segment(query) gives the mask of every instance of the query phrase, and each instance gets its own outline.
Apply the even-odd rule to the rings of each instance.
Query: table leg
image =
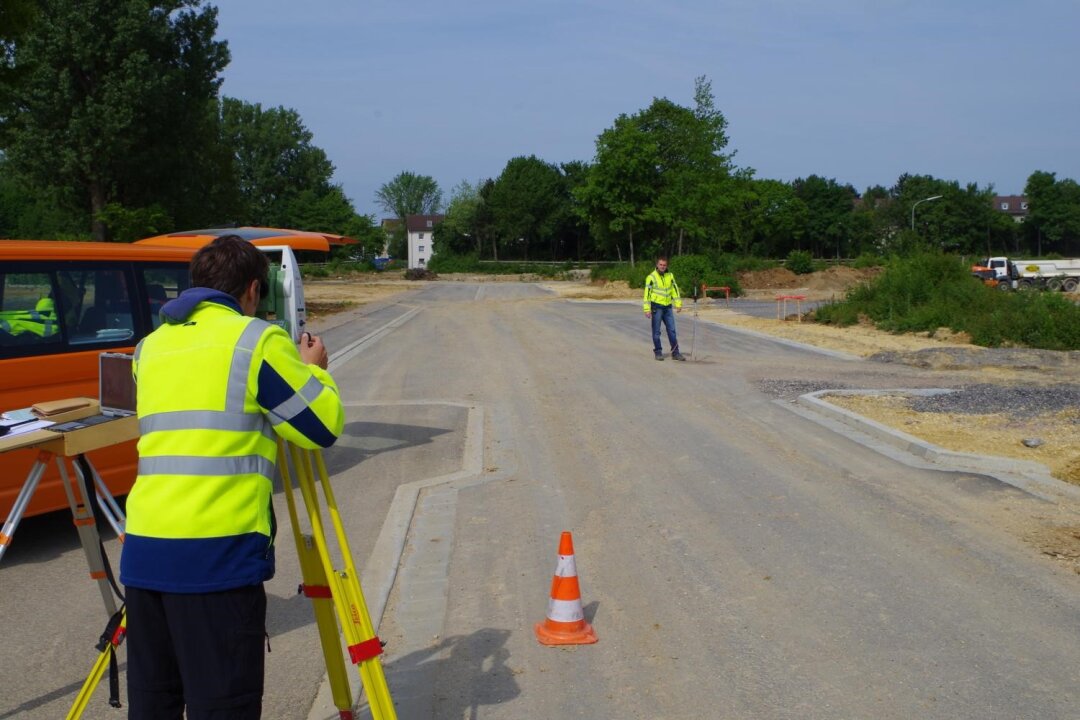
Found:
[[[41,451],[32,467],[6,520],[0,533],[0,560],[11,543],[16,530],[36,489],[51,456],[49,452]]]
[[[96,580],[109,618],[116,612],[115,598],[105,568],[106,559],[92,508],[89,504],[88,490],[80,469],[75,463],[75,471],[82,486],[76,489],[76,478],[69,475],[63,458],[57,457],[57,463],[77,531],[86,557],[91,579]]]

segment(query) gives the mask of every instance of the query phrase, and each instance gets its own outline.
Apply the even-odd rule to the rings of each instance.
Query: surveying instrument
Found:
[[[302,448],[278,438],[278,464],[302,575],[299,591],[311,599],[333,698],[340,720],[353,720],[353,699],[341,641],[342,636],[351,663],[357,666],[373,720],[396,720],[396,713],[381,664],[382,642],[375,634],[321,452]],[[111,619],[97,646],[101,652],[67,716],[68,720],[80,719],[96,686],[110,666],[110,704],[119,707],[114,654],[126,635],[126,615],[122,607]],[[340,564],[337,568],[325,532],[323,504],[329,518]],[[302,532],[298,504],[293,491],[298,488],[306,510],[309,533]],[[322,490],[322,504],[318,495],[318,487]],[[98,492],[109,492],[101,485]]]

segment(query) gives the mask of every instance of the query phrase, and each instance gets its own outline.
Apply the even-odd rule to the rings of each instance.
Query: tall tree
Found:
[[[570,211],[570,201],[564,179],[558,168],[533,156],[511,158],[495,182],[490,201],[496,229],[505,246],[515,249],[518,256],[524,259],[537,256],[541,248],[546,247],[552,260],[558,256],[556,242],[561,226]]]
[[[442,193],[436,181],[430,176],[420,175],[404,170],[388,182],[383,184],[376,193],[376,201],[386,212],[392,214],[403,222],[407,215],[425,215],[438,213],[442,204]]]
[[[1080,251],[1080,184],[1069,178],[1058,180],[1055,172],[1035,171],[1028,179],[1025,190],[1029,203],[1029,223],[1035,228],[1037,249],[1040,254],[1044,248],[1050,248],[1059,253],[1070,254]]]
[[[331,222],[336,227],[344,227],[355,212],[339,188],[332,184],[333,166],[325,152],[312,143],[313,137],[295,110],[282,107],[263,109],[260,104],[225,97],[221,110],[223,142],[230,149],[241,201],[240,220],[243,224],[285,227],[305,226],[309,229],[332,230],[328,227],[319,228],[304,224],[315,219],[312,215],[338,217]]]
[[[435,228],[434,239],[441,251],[447,251],[458,254],[475,253],[478,258],[482,250],[481,238],[476,221],[481,202],[480,191],[483,182],[478,181],[475,185],[463,179],[452,189],[444,221]]]
[[[596,156],[585,185],[579,187],[574,195],[586,210],[594,236],[609,243],[621,258],[618,239],[625,232],[631,265],[635,262],[635,248],[634,233],[642,228],[648,217],[647,212],[656,202],[660,161],[659,151],[654,139],[644,132],[635,118],[623,114],[616,119],[612,127],[603,131],[596,141]]]
[[[857,193],[851,185],[841,185],[834,179],[811,175],[809,177],[796,179],[792,184],[795,196],[805,203],[807,210],[805,233],[810,242],[810,249],[817,257],[833,253],[837,257],[848,253],[851,247],[852,219]]]
[[[635,256],[634,234],[644,232],[652,235],[653,250],[672,246],[681,251],[684,237],[703,238],[725,210],[724,191],[731,174],[731,156],[723,153],[727,143],[726,121],[714,104],[711,85],[705,77],[695,79],[695,108],[687,108],[664,98],[655,98],[649,107],[632,116],[620,115],[612,127],[601,133],[596,142],[596,156],[586,184],[574,194],[587,210],[593,230],[605,234],[626,232],[632,262]]]
[[[230,59],[225,42],[215,40],[217,10],[199,0],[41,0],[37,17],[14,47],[12,65],[22,75],[11,91],[12,111],[1,119],[0,144],[16,170],[41,187],[70,187],[85,200],[95,239],[106,239],[107,228],[100,216],[110,202],[143,207],[157,200],[189,200],[201,188],[196,179],[206,168],[205,156],[216,140],[214,108],[222,71]]]

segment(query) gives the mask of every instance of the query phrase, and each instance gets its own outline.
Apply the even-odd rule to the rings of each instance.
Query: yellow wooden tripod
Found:
[[[339,639],[338,622],[351,661],[358,668],[373,720],[396,720],[396,713],[379,657],[383,646],[374,631],[325,466],[320,452],[303,449],[278,439],[278,467],[281,475],[302,574],[301,591],[312,600],[333,698],[341,720],[353,720],[352,695]],[[81,717],[95,688],[100,681],[126,631],[126,616],[121,608],[98,644],[101,653],[67,716],[67,720],[76,720]],[[327,541],[316,485],[320,486],[333,529],[343,567],[335,569]],[[294,478],[307,510],[310,534],[302,533],[294,492]]]
[[[318,451],[305,450],[279,439],[279,466],[303,577],[303,591],[312,599],[334,701],[342,720],[353,719],[351,694],[334,619],[335,610],[351,662],[357,666],[374,720],[396,720],[396,713],[379,657],[383,646],[374,631],[322,456]],[[333,527],[343,567],[334,569],[323,527],[323,522],[316,490],[316,473]],[[301,534],[287,453],[308,513],[311,535]]]

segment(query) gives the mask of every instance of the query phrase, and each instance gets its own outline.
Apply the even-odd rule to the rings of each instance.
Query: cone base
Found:
[[[542,644],[550,646],[590,644],[598,642],[598,637],[590,624],[582,620],[579,627],[572,629],[551,628],[547,622],[535,624],[534,629],[537,640]]]

